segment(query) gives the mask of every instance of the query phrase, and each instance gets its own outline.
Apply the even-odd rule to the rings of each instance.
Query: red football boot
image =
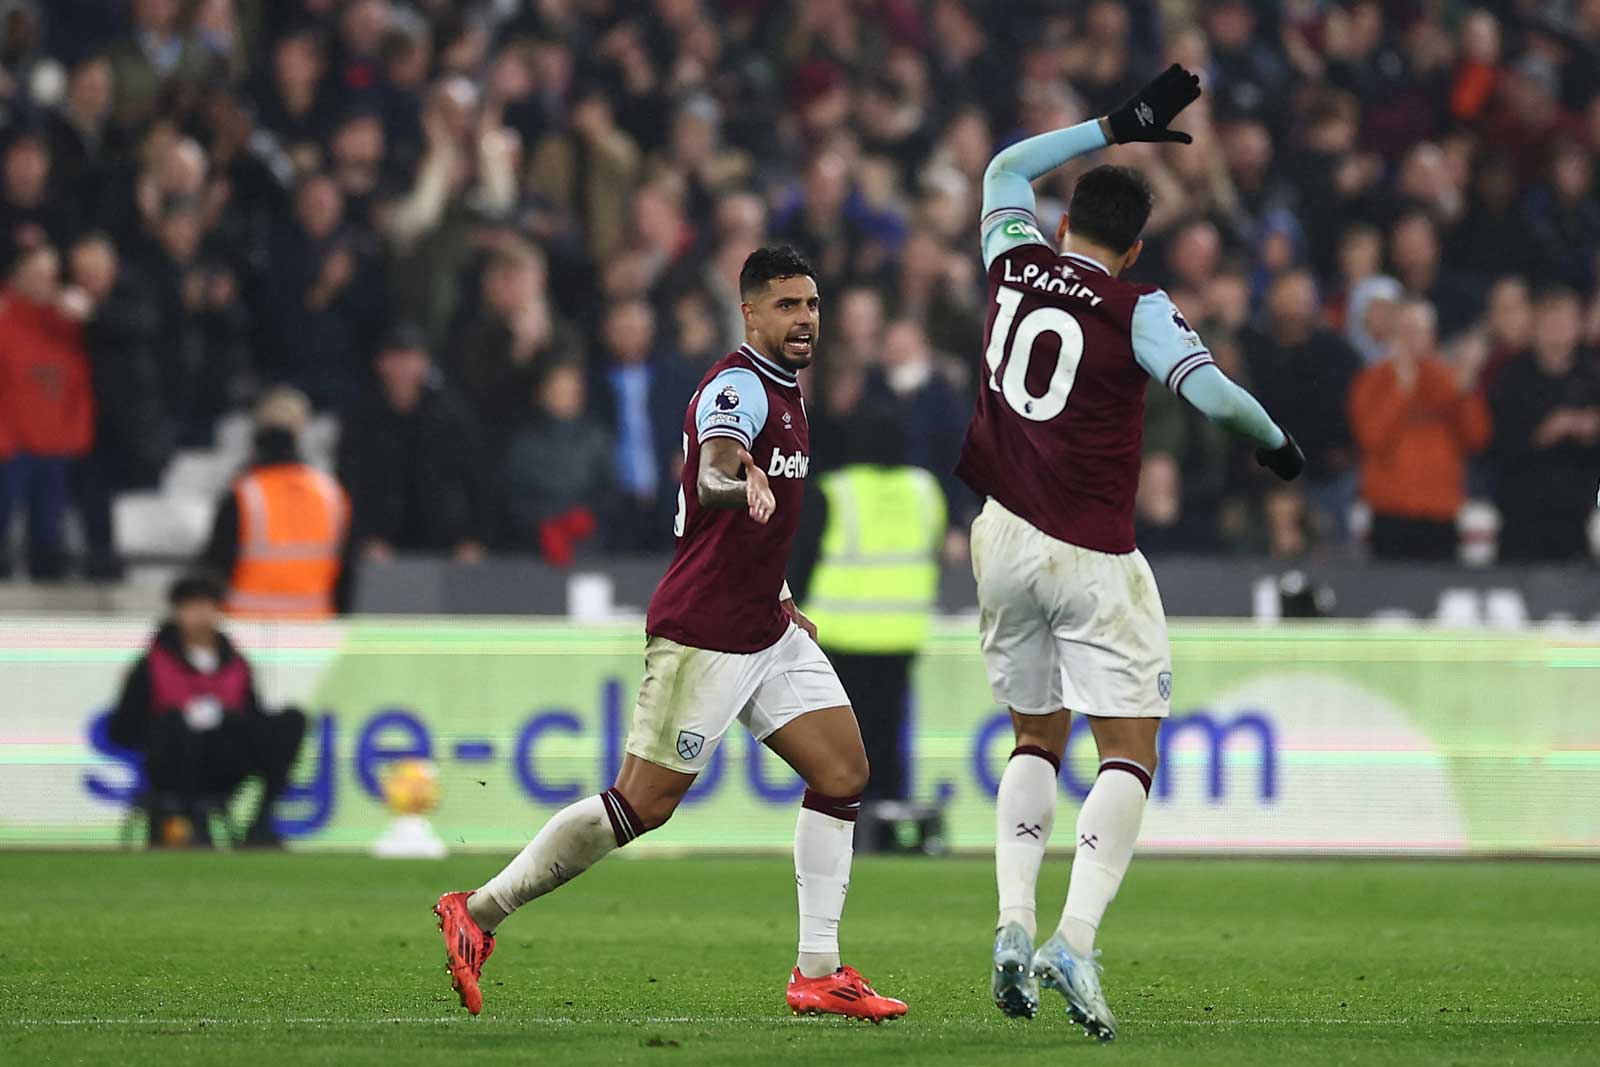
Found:
[[[433,909],[442,934],[447,957],[447,968],[462,1005],[474,1016],[481,1012],[482,998],[479,984],[482,968],[494,949],[494,938],[479,927],[466,907],[469,892],[454,892],[441,896]]]
[[[877,994],[857,970],[844,965],[832,974],[818,978],[805,978],[797,967],[791,972],[787,992],[787,1003],[795,1014],[838,1014],[880,1023],[884,1020],[905,1015],[908,1009],[904,1002]]]

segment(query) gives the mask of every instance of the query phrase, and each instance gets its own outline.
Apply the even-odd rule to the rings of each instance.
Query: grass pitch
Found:
[[[791,867],[786,859],[612,860],[508,922],[485,975],[485,1015],[466,1018],[449,987],[429,908],[440,890],[473,886],[498,865],[490,856],[411,864],[332,856],[0,854],[0,1063],[162,1064],[636,1063],[669,1065],[811,1063],[987,1064],[1043,1056],[1141,1064],[1574,1064],[1600,1061],[1600,864],[1184,861],[1137,861],[1103,932],[1108,996],[1123,1025],[1117,1043],[1098,1047],[1068,1021],[1054,993],[1035,1022],[1003,1019],[988,1000],[988,955],[993,906],[991,866],[978,860],[858,859],[844,927],[846,954],[880,989],[909,1001],[910,1017],[881,1027],[835,1019],[793,1019],[782,1004],[795,924]],[[1063,895],[1066,863],[1052,858],[1041,913],[1047,927]]]

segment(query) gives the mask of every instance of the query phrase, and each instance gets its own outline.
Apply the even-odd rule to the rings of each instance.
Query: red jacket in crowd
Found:
[[[9,290],[0,297],[0,461],[18,453],[49,457],[74,457],[86,454],[93,444],[94,408],[89,367],[79,324],[52,305],[34,303]]]

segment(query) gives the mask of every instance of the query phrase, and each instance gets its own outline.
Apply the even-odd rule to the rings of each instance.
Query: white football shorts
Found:
[[[628,753],[669,769],[695,774],[704,769],[728,729],[736,719],[760,742],[789,722],[808,712],[849,705],[849,700],[830,662],[812,639],[792,622],[782,637],[769,648],[748,655],[692,648],[655,635],[647,638],[645,671],[625,748]]]
[[[1151,568],[1141,553],[1109,554],[1073,545],[1050,537],[990,498],[971,528],[971,557],[978,588],[981,641],[987,676],[996,701],[1022,714],[1048,714],[1063,708],[1090,716],[1121,718],[1167,717],[1172,683],[1170,647],[1164,611]]]

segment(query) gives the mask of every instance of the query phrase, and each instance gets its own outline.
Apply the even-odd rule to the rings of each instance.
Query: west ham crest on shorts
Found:
[[[1172,673],[1163,671],[1158,674],[1157,685],[1159,695],[1163,701],[1170,700],[1172,688]],[[680,737],[680,749],[682,743]]]
[[[702,751],[705,739],[701,734],[685,730],[681,730],[678,735],[676,749],[680,757],[687,761],[695,759]]]

